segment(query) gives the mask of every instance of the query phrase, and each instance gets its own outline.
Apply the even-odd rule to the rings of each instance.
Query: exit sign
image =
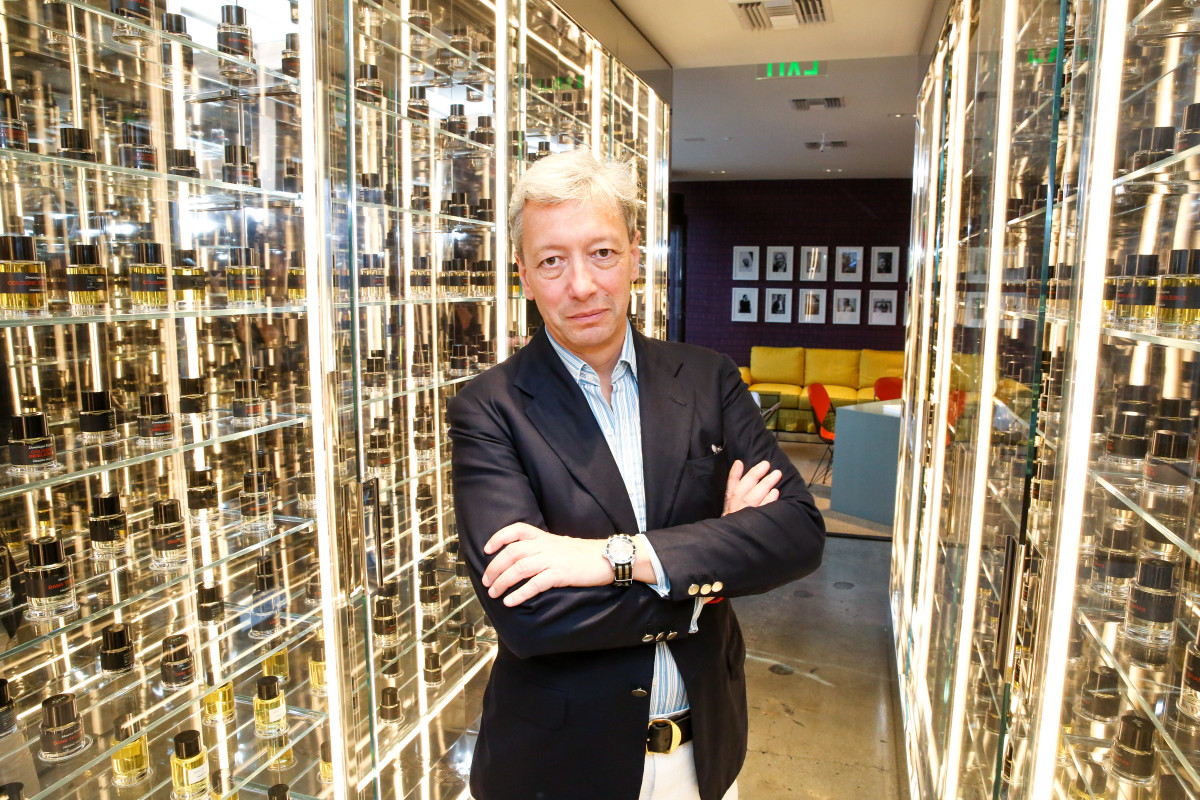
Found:
[[[757,79],[785,78],[798,78],[828,76],[825,63],[814,60],[810,61],[795,61],[773,62],[757,65]]]

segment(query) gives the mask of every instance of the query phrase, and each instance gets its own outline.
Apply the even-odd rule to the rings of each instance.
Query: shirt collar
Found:
[[[578,384],[587,381],[596,381],[597,377],[594,369],[580,358],[560,345],[546,328],[547,336],[551,344],[572,377]],[[625,338],[622,349],[613,373],[613,382],[620,380],[627,370],[637,380],[637,364],[631,325],[627,319]]]

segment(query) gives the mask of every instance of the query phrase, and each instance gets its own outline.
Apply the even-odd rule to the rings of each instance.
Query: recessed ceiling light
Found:
[[[734,137],[727,136],[725,137],[723,137],[723,141],[732,141],[732,138]]]
[[[710,170],[710,174],[726,174],[726,170]]]
[[[893,118],[900,119],[905,117],[907,115],[900,113],[897,113],[889,115]]]
[[[827,168],[824,172],[831,173],[835,173],[833,172],[839,173],[843,172],[843,168]]]

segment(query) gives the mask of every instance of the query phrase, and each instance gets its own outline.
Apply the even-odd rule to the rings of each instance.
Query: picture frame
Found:
[[[822,324],[825,320],[825,307],[826,289],[799,289],[797,299],[797,322],[811,324]]]
[[[732,269],[732,279],[736,281],[757,281],[759,277],[759,248],[755,246],[735,246],[733,250]]]
[[[836,282],[863,282],[863,259],[864,247],[836,247],[834,271],[834,278]]]
[[[799,267],[799,280],[803,282],[826,282],[828,273],[828,247],[821,247],[805,246],[801,248]]]
[[[750,287],[735,287],[732,291],[732,299],[731,322],[758,322],[758,305],[759,289]]]
[[[899,282],[899,261],[900,247],[885,247],[883,248],[872,248],[871,255],[871,282]]]
[[[832,324],[847,325],[858,325],[861,321],[861,289],[836,289],[834,293],[832,319]]]
[[[792,319],[792,302],[793,290],[789,288],[768,287],[765,291],[764,312],[764,322],[771,323],[790,323]]]
[[[768,246],[766,252],[766,257],[764,263],[764,278],[769,281],[793,281],[794,248],[790,246]]]
[[[871,290],[869,298],[869,311],[868,324],[872,325],[895,326],[897,319],[897,312],[898,292],[894,290]]]

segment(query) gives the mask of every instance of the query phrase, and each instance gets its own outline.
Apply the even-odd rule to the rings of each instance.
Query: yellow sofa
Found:
[[[881,377],[903,377],[903,351],[829,349],[793,347],[755,347],[751,350],[750,366],[741,368],[742,377],[751,390],[759,394],[765,408],[780,401],[780,410],[768,420],[768,428],[781,431],[816,433],[807,388],[811,383],[820,383],[827,389],[833,408],[874,400],[874,382]]]

